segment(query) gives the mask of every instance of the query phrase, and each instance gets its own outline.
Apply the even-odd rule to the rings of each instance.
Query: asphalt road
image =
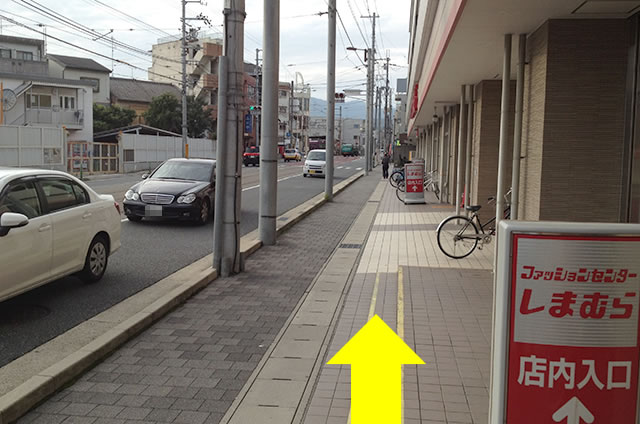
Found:
[[[4,365],[57,336],[182,268],[211,253],[213,241],[213,224],[202,227],[186,223],[164,222],[148,222],[132,223],[125,219],[122,224],[122,248],[111,257],[105,276],[99,283],[87,285],[74,277],[63,278],[0,304],[0,366]],[[279,163],[278,204],[279,215],[324,191],[324,178],[302,178],[300,163]],[[257,228],[258,222],[259,188],[259,168],[243,167],[243,183],[241,233],[246,234]],[[113,194],[120,201],[125,191],[140,178],[139,174],[103,178],[87,182],[100,193]],[[336,183],[361,170],[365,162],[360,158],[355,160],[336,157]]]

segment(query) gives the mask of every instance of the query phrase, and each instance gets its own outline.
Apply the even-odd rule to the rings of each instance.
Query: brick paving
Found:
[[[400,334],[404,333],[404,341],[425,361],[425,365],[403,366],[404,424],[467,423],[486,424],[488,419],[492,297],[492,244],[459,261],[447,258],[439,251],[435,238],[435,230],[440,221],[453,213],[453,208],[438,204],[405,205],[397,200],[394,191],[387,187],[348,293],[324,362],[336,353],[375,313]],[[321,370],[303,420],[304,424],[347,424],[350,416],[350,366],[325,366]],[[403,297],[397,295],[401,286]],[[399,316],[405,320],[401,326]]]
[[[335,198],[334,203],[325,205],[282,236],[277,246],[261,249],[248,260],[245,272],[232,278],[218,279],[191,299],[129,342],[70,386],[56,394],[18,421],[22,424],[33,423],[75,423],[98,424],[149,423],[183,423],[187,424],[218,423],[250,375],[304,293],[368,199],[380,179],[377,175],[362,179]]]

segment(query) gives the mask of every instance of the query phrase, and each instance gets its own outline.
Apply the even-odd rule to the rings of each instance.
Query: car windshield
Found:
[[[325,161],[326,159],[326,155],[324,151],[313,151],[311,152],[310,152],[307,158],[308,160],[321,161]]]
[[[212,163],[174,161],[168,161],[159,167],[152,175],[153,178],[164,179],[174,179],[200,181],[210,181],[212,173],[213,165]]]
[[[253,146],[246,149],[245,153],[259,153],[259,147],[257,147]]]
[[[285,150],[285,153],[295,153],[295,150],[292,150],[288,149],[290,150]]]

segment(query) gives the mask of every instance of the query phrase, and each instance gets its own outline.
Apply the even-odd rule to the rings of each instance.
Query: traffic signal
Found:
[[[344,103],[345,101],[345,94],[343,93],[335,93],[335,102],[338,103]]]

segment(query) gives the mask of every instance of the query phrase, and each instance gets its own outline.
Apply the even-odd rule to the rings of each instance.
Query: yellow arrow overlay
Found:
[[[353,337],[328,363],[329,365],[346,364],[351,364],[351,424],[401,424],[402,408],[401,396],[402,382],[402,364],[425,364],[422,360],[378,315],[374,315],[372,319],[356,333]]]

